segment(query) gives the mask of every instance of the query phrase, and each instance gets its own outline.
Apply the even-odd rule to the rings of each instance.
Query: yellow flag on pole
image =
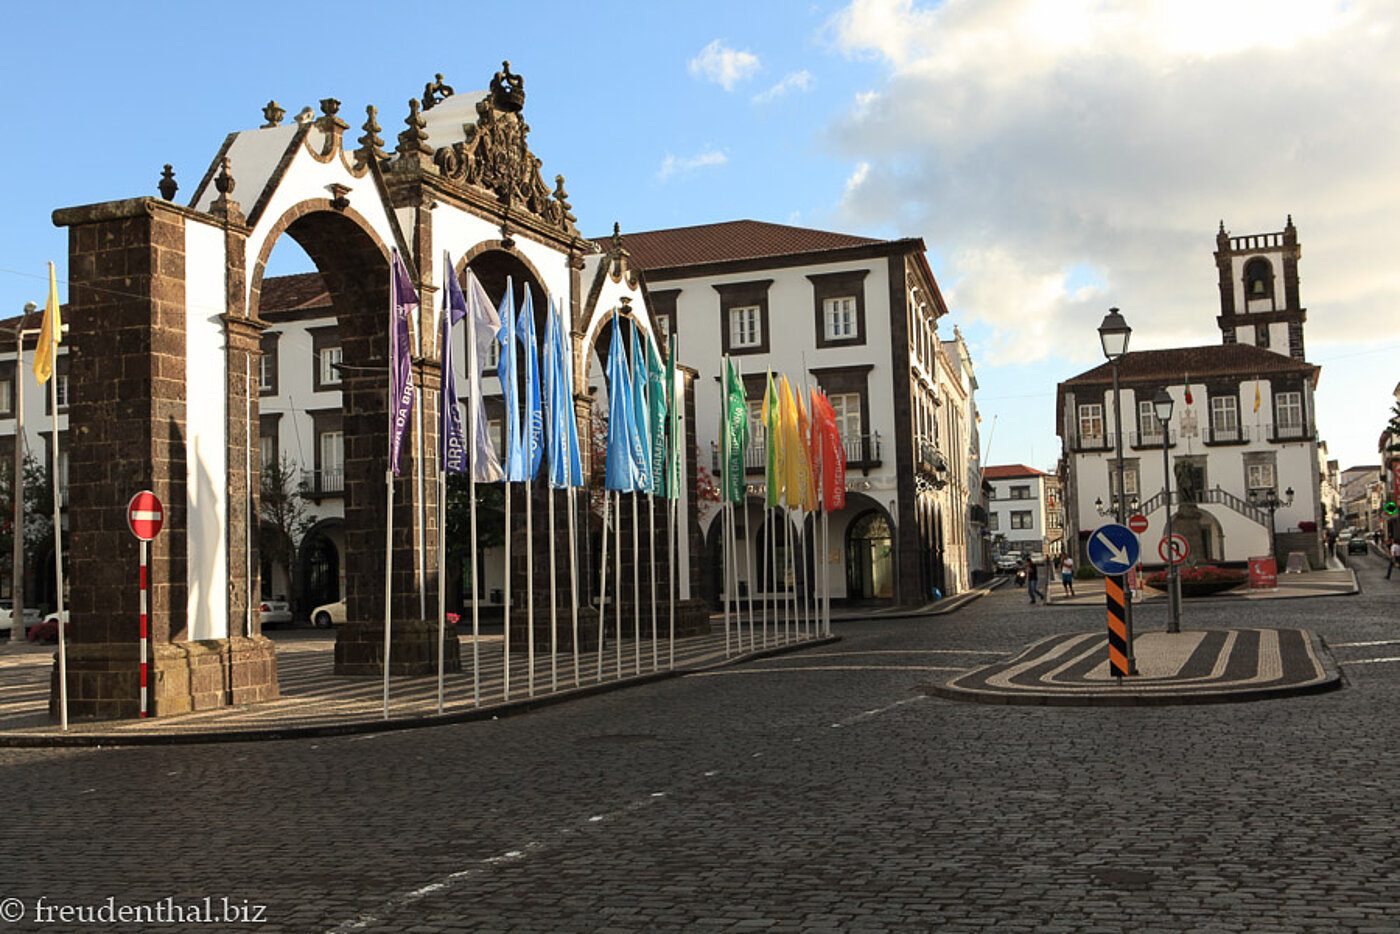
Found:
[[[42,328],[33,365],[33,370],[39,385],[44,383],[52,376],[57,344],[61,342],[62,329],[56,283],[56,276],[54,264],[49,262],[50,289],[43,319]]]
[[[1260,408],[1261,398],[1259,381],[1256,378],[1256,382],[1253,406],[1253,410],[1256,414]]]

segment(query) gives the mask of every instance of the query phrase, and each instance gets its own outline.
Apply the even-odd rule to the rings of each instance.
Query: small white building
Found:
[[[1022,464],[988,466],[983,474],[992,490],[987,506],[989,532],[997,553],[1018,552],[1025,554],[1048,554],[1050,498],[1052,475]]]

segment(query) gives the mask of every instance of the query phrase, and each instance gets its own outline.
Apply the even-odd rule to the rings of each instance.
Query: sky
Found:
[[[1280,231],[1291,214],[1298,231],[1308,361],[1322,365],[1317,401],[1319,432],[1342,467],[1374,463],[1400,371],[1400,5],[1393,0],[861,0],[849,2],[469,2],[386,17],[381,3],[242,2],[235,9],[193,4],[76,2],[10,5],[0,43],[0,120],[11,140],[0,153],[0,318],[45,300],[48,260],[58,263],[60,300],[66,300],[66,232],[52,226],[53,209],[154,194],[163,164],[173,164],[182,202],[192,194],[228,133],[260,126],[262,106],[274,98],[291,114],[333,96],[357,137],[366,104],[375,104],[391,150],[408,104],[439,71],[458,92],[484,89],[504,58],[525,78],[530,142],[547,179],[562,173],[581,230],[589,235],[750,219],[884,238],[921,237],[950,310],[939,333],[967,337],[976,369],[984,461],[1053,469],[1061,447],[1055,432],[1055,384],[1102,362],[1095,328],[1112,306],[1133,326],[1131,350],[1219,343],[1215,234],[1221,222],[1233,236]],[[273,272],[310,268],[290,240],[273,254]]]

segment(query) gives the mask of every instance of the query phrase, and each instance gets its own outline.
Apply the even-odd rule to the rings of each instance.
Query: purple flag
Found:
[[[467,303],[458,282],[449,255],[444,252],[445,305],[441,325],[441,373],[439,445],[439,463],[445,472],[461,474],[467,470],[467,462],[464,433],[458,401],[454,368],[452,333],[454,325],[468,315]]]
[[[394,475],[400,474],[400,456],[410,419],[415,389],[411,378],[409,330],[409,319],[419,309],[420,301],[408,271],[395,249],[392,253],[389,363],[391,412],[390,469]]]

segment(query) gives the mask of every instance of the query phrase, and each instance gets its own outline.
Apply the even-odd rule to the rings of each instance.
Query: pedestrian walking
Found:
[[[1390,579],[1392,571],[1400,561],[1400,542],[1391,537],[1388,541],[1388,556],[1389,560],[1385,577],[1386,579]]]
[[[1028,556],[1025,563],[1025,576],[1028,595],[1030,604],[1035,605],[1038,592],[1038,569],[1033,559]]]
[[[1060,573],[1063,591],[1068,596],[1074,596],[1073,577],[1075,563],[1070,555],[1063,555],[1060,560]]]

